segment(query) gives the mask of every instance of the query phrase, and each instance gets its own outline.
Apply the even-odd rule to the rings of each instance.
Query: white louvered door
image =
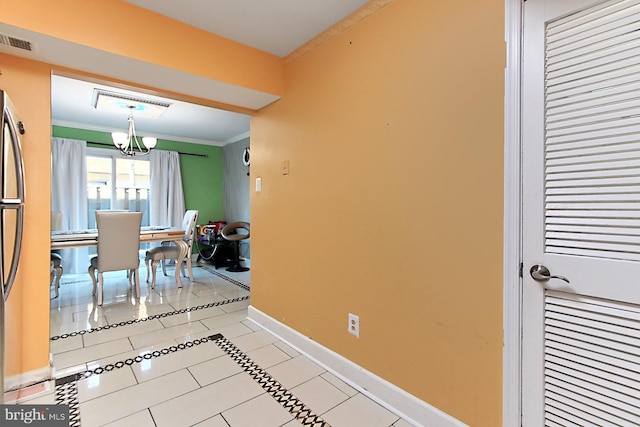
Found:
[[[640,426],[640,0],[528,0],[524,3],[523,130],[522,164],[523,178],[523,320],[522,425],[526,427],[553,426]],[[551,274],[567,277],[569,284],[558,278],[538,282],[531,277],[530,268],[535,265],[547,266]]]

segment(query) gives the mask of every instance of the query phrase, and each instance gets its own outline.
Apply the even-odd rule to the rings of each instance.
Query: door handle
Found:
[[[547,267],[538,263],[537,265],[532,266],[530,270],[530,274],[533,279],[537,281],[546,281],[553,278],[562,280],[568,283],[570,283],[566,277],[557,275],[552,275]]]

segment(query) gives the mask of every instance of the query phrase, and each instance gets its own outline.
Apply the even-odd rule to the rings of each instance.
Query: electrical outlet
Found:
[[[348,332],[353,335],[354,335],[359,338],[359,316],[355,315],[356,314],[349,313],[348,318]]]

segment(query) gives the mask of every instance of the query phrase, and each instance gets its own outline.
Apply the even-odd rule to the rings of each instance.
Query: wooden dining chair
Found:
[[[177,260],[179,253],[179,248],[167,241],[160,246],[149,249],[146,253],[145,259],[145,263],[147,270],[147,275],[146,282],[149,282],[150,272],[152,277],[151,288],[155,287],[157,264],[161,263],[163,273],[166,277],[166,262],[173,259]],[[184,215],[181,227],[185,231],[184,239],[187,244],[188,248],[184,261],[180,266],[176,265],[176,268],[180,268],[183,276],[186,277],[184,269],[184,265],[186,264],[189,275],[191,281],[194,281],[191,263],[191,256],[193,241],[195,234],[199,212],[198,210],[187,210]],[[182,284],[178,283],[179,287]]]
[[[93,294],[95,295],[97,289],[97,305],[103,305],[103,273],[111,271],[127,270],[129,278],[129,287],[132,288],[132,278],[135,282],[135,292],[136,298],[140,298],[139,269],[140,228],[142,216],[142,212],[100,211],[95,211],[98,232],[97,245],[97,256],[93,257],[88,270],[93,282]],[[97,281],[95,273],[97,269],[98,273]]]

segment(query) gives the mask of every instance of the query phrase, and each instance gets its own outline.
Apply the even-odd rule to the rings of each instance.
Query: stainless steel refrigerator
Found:
[[[17,274],[20,256],[24,221],[24,171],[21,148],[20,135],[24,134],[24,127],[5,91],[0,90],[0,107],[2,111],[2,133],[0,141],[0,153],[2,157],[0,164],[0,276],[1,284],[0,294],[0,403],[4,403],[5,353],[5,333],[8,322],[20,321],[20,319],[6,319],[6,306]]]

